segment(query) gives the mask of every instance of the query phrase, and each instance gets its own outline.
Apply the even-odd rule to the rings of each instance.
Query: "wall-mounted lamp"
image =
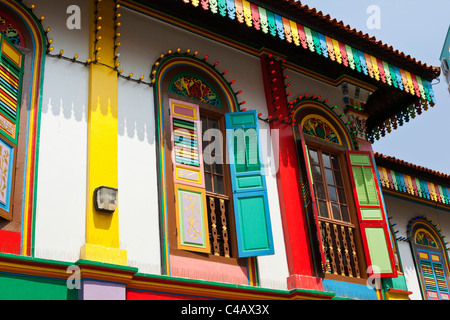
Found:
[[[103,187],[96,188],[94,192],[94,204],[96,210],[101,212],[112,213],[116,210],[117,204],[118,193],[118,189],[102,186]]]

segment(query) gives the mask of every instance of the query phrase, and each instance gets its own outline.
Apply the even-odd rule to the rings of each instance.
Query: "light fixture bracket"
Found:
[[[116,211],[117,205],[118,193],[118,189],[104,186],[100,186],[94,190],[94,204],[96,211],[108,213],[112,213]]]

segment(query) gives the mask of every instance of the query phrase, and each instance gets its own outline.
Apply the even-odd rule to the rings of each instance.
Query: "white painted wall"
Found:
[[[318,99],[319,102],[324,102],[325,98],[329,100],[324,103],[331,108],[337,105],[338,108],[332,110],[337,116],[343,113],[345,109],[344,97],[342,89],[342,82],[336,86],[329,84],[300,73],[293,70],[287,69],[285,73],[290,77],[285,81],[291,85],[287,90],[292,93],[288,101],[294,100],[300,96],[304,97],[307,93],[311,97],[312,95],[321,96],[321,99]],[[360,89],[360,96],[359,100],[363,102],[369,98],[370,92],[364,89]],[[348,95],[350,98],[354,97],[354,85],[348,85]],[[345,123],[348,121],[347,116],[343,116],[341,120]]]
[[[45,69],[45,73],[41,119],[37,193],[36,230],[36,257],[74,261],[79,260],[79,251],[85,240],[86,190],[87,129],[86,108],[87,110],[88,74],[84,66],[77,65],[60,60],[48,59]]]
[[[88,52],[89,44],[88,39],[89,33],[89,0],[41,0],[37,1],[27,0],[23,0],[25,6],[30,7],[33,3],[35,7],[32,12],[38,17],[44,17],[42,24],[44,29],[51,28],[48,34],[48,38],[53,40],[52,46],[54,49],[53,53],[58,54],[60,50],[64,50],[64,55],[72,58],[75,54],[79,54],[79,61],[86,61],[89,57]],[[74,5],[80,8],[80,29],[68,29],[68,20],[71,21],[72,11],[67,13],[69,7]]]
[[[88,102],[88,70],[82,65],[58,59],[46,57],[42,101],[37,190],[36,231],[35,251],[37,258],[54,259],[66,261],[75,261],[79,259],[80,248],[85,242],[86,189],[87,117],[86,113]],[[65,55],[71,57],[78,53],[80,58],[88,56],[87,29],[86,25],[87,21],[83,21],[82,28],[78,30],[69,30],[66,26],[66,10],[69,5],[77,3],[83,10],[87,9],[88,0],[70,1],[65,0],[59,1],[40,0],[37,4],[34,12],[38,16],[46,16],[43,22],[44,28],[51,27],[49,37],[54,40],[55,53],[62,49]],[[24,1],[28,6],[33,2]]]
[[[140,272],[155,274],[160,274],[161,263],[159,220],[157,170],[157,162],[155,142],[155,124],[153,102],[153,89],[147,86],[143,86],[120,78],[119,83],[119,107],[118,111],[119,131],[119,231],[121,249],[127,250],[128,262],[130,266],[138,267]]]
[[[442,229],[442,236],[450,236],[450,219],[449,212],[435,207],[425,205],[420,203],[402,199],[390,195],[384,194],[387,211],[387,215],[392,218],[390,222],[397,225],[393,228],[397,231],[396,237],[407,237],[407,227],[410,220],[419,216],[424,216]],[[404,269],[404,273],[408,288],[408,290],[414,293],[409,297],[413,300],[422,300],[422,297],[417,273],[412,253],[410,244],[403,241],[398,241],[398,248],[400,252],[400,258]]]

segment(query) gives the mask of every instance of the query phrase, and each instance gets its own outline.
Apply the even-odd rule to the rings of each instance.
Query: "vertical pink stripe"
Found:
[[[250,3],[251,10],[252,14],[253,25],[256,30],[260,30],[260,22],[259,11],[259,7],[256,5],[252,3]]]
[[[376,59],[380,76],[381,79],[383,83],[386,83],[386,76],[384,66],[382,60],[381,60],[377,58]]]
[[[204,10],[208,10],[209,8],[209,0],[201,0],[201,5]]]
[[[347,51],[344,43],[340,42],[339,43],[339,48],[341,53],[342,59],[344,66],[348,67],[349,63],[348,60]]]
[[[414,177],[411,177],[411,181],[414,189],[414,193],[417,197],[419,195],[418,190],[415,179]]]
[[[303,25],[297,24],[299,37],[300,39],[301,44],[304,49],[306,49],[308,48],[307,43],[305,31]]]
[[[412,80],[416,95],[417,95],[420,99],[421,95],[418,82],[416,77],[415,74],[411,73],[411,76]]]

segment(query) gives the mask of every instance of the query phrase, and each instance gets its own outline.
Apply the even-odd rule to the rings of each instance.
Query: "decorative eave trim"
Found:
[[[381,185],[384,190],[395,192],[397,194],[404,194],[407,198],[424,200],[428,203],[439,205],[447,209],[450,209],[450,187],[435,183],[394,170],[378,165],[378,171],[380,178]]]
[[[434,106],[436,102],[431,82],[407,70],[400,68],[370,54],[361,51],[353,47],[300,24],[246,0],[201,0],[202,9],[239,22],[271,36],[279,38],[311,52],[318,54],[378,81],[411,94],[419,99],[427,101]],[[200,0],[183,0],[184,5],[191,3],[195,8],[200,5]]]

